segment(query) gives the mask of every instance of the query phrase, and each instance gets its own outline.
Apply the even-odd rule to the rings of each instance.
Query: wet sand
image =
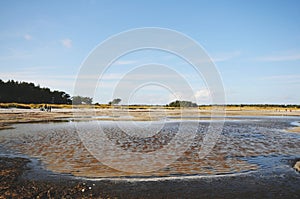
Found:
[[[28,178],[28,174],[33,170],[28,164],[30,160],[22,158],[12,158],[2,157],[0,160],[0,168],[1,172],[0,179],[0,198],[300,198],[300,186],[299,188],[300,176],[291,167],[297,160],[289,160],[286,163],[291,169],[284,173],[279,175],[275,172],[267,175],[261,173],[242,175],[232,175],[209,178],[186,180],[147,181],[143,182],[109,181],[94,181],[78,179],[74,179],[67,176],[63,176],[49,177],[49,174],[45,174],[37,179],[32,178]]]

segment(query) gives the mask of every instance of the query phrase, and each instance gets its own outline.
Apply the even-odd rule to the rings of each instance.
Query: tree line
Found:
[[[0,79],[0,102],[5,103],[11,102],[22,103],[38,103],[61,104],[72,104],[72,99],[70,95],[62,91],[58,91],[56,90],[52,91],[48,88],[41,88],[38,84],[37,87],[34,83],[20,82],[12,80],[8,80],[7,83]]]
[[[94,99],[90,97],[78,96],[74,96],[72,97],[64,91],[60,91],[56,90],[52,91],[48,88],[44,87],[40,87],[40,86],[33,83],[14,81],[15,80],[9,80],[5,82],[0,79],[0,103],[11,103],[38,104],[72,104],[76,105],[83,104],[92,104]],[[117,98],[108,103],[111,105],[116,105],[120,103],[121,99]]]

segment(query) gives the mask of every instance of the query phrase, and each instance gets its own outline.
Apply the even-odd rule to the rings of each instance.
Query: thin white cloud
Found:
[[[218,53],[214,55],[212,55],[212,60],[215,62],[222,62],[230,60],[237,57],[241,55],[241,52],[239,51],[232,51],[234,52]]]
[[[32,40],[32,36],[30,34],[26,34],[23,36],[25,40],[30,41],[28,40]]]
[[[120,80],[123,76],[123,74],[115,73],[108,73],[110,74],[105,74],[101,76],[97,74],[91,74],[76,76],[74,76],[74,80],[76,78],[79,80],[94,80],[105,81],[116,80]]]
[[[72,46],[72,40],[67,38],[62,40],[61,41],[62,45],[67,48],[71,48]]]
[[[296,52],[292,53],[287,53],[275,55],[260,57],[259,57],[255,60],[259,61],[272,62],[289,61],[295,61],[300,60],[300,54],[299,52],[295,53]]]
[[[261,78],[262,80],[271,81],[279,82],[284,83],[295,83],[293,84],[298,83],[296,84],[300,83],[300,75],[296,75],[298,74],[294,75],[280,75],[268,76]]]
[[[144,79],[153,80],[167,80],[176,82],[185,80],[183,74],[181,77],[180,74],[157,74],[157,72],[155,71],[151,73],[133,73],[129,74],[117,73],[112,73],[102,74],[104,75],[100,77],[100,75],[94,74],[84,76],[80,76],[80,78],[87,79],[91,79],[91,78],[103,80],[114,80],[133,81],[146,80]]]
[[[278,80],[294,79],[300,79],[300,75],[276,75],[272,76],[268,76],[263,78],[263,79]]]
[[[83,80],[100,80],[101,82],[108,81],[122,81],[127,82],[143,80],[148,79],[156,79],[160,80],[164,79],[175,80],[173,81],[178,80],[178,76],[167,74],[146,74],[140,73],[142,74],[132,74],[128,76],[125,75],[127,74],[119,73],[108,73],[104,74],[102,76],[97,74],[92,74],[86,75],[74,76],[74,78],[77,78]]]
[[[203,99],[207,100],[210,96],[210,91],[207,89],[201,89],[195,92],[195,98],[198,100],[203,100]]]
[[[123,76],[123,74],[119,73],[110,73],[106,74],[103,74],[103,75],[100,80],[120,80]],[[97,79],[101,77],[99,75],[98,76],[97,74],[96,77]]]
[[[113,64],[118,65],[128,65],[137,63],[137,61],[135,60],[121,60],[117,61]]]
[[[13,79],[13,80],[24,81],[23,79],[29,80],[32,81],[49,79],[53,79],[57,80],[61,79],[66,80],[70,80],[74,81],[75,80],[75,76],[73,75],[54,75],[56,74],[50,75],[48,74],[46,79],[45,76],[45,75],[38,71],[43,71],[41,70],[35,70],[37,71],[32,70],[28,70],[29,71],[6,72],[0,72],[0,77],[6,77],[2,79],[6,80]]]
[[[33,55],[31,54],[26,51],[24,51],[12,48],[9,48],[6,53],[7,54],[0,55],[0,61],[13,60],[26,59],[31,57]]]

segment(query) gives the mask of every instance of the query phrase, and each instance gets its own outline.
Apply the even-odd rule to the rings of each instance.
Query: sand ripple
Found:
[[[201,149],[202,140],[208,127],[208,123],[204,122],[199,123],[197,135],[187,151],[173,163],[156,171],[145,173],[130,173],[119,171],[103,164],[90,154],[81,141],[76,131],[80,130],[93,131],[98,124],[95,120],[90,122],[80,122],[85,125],[85,129],[76,128],[74,122],[64,123],[27,124],[17,125],[15,129],[1,130],[0,142],[3,147],[34,157],[40,158],[49,170],[61,173],[69,173],[76,176],[93,177],[147,176],[201,175],[230,173],[237,173],[247,171],[256,170],[259,165],[249,163],[241,157],[249,157],[276,154],[274,155],[300,155],[300,136],[297,134],[284,133],[283,129],[287,126],[286,122],[263,121],[253,122],[246,121],[226,123],[221,136],[210,154],[203,159],[199,158],[198,154]],[[110,141],[122,149],[137,153],[148,153],[162,148],[168,144],[176,134],[176,127],[180,122],[168,123],[161,128],[159,132],[149,137],[141,137],[128,135],[113,122],[102,122],[104,131]],[[121,162],[114,162],[117,164],[124,164]],[[113,148],[111,153],[114,153]]]

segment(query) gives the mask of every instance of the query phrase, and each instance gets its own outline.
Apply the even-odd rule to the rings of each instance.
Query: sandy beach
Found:
[[[0,198],[110,198],[223,198],[300,198],[300,190],[298,185],[300,181],[300,174],[293,167],[299,159],[291,158],[283,159],[279,161],[280,172],[270,170],[264,171],[243,173],[238,175],[233,174],[219,175],[212,177],[206,176],[199,178],[187,178],[183,179],[179,178],[159,180],[133,180],[129,181],[125,179],[117,180],[91,180],[83,178],[74,178],[74,176],[69,174],[60,174],[44,169],[40,160],[23,156],[17,156],[2,155],[0,158],[1,181],[0,186]],[[196,119],[200,117],[203,119],[210,119],[211,113],[209,110],[187,109],[182,110],[178,109],[173,110],[159,109],[88,109],[53,109],[52,112],[46,112],[35,109],[26,110],[18,109],[0,109],[0,125],[1,129],[14,128],[14,124],[25,123],[35,123],[59,121],[76,121],[107,120],[111,121],[120,120],[124,121],[128,120],[141,121],[159,121],[167,118],[184,119]],[[247,116],[251,117],[258,116],[274,116],[279,117],[300,116],[300,110],[287,111],[285,110],[232,110],[228,109],[226,115],[228,120],[234,118]],[[299,127],[288,128],[287,131],[298,133]],[[215,116],[221,115],[216,111]]]

